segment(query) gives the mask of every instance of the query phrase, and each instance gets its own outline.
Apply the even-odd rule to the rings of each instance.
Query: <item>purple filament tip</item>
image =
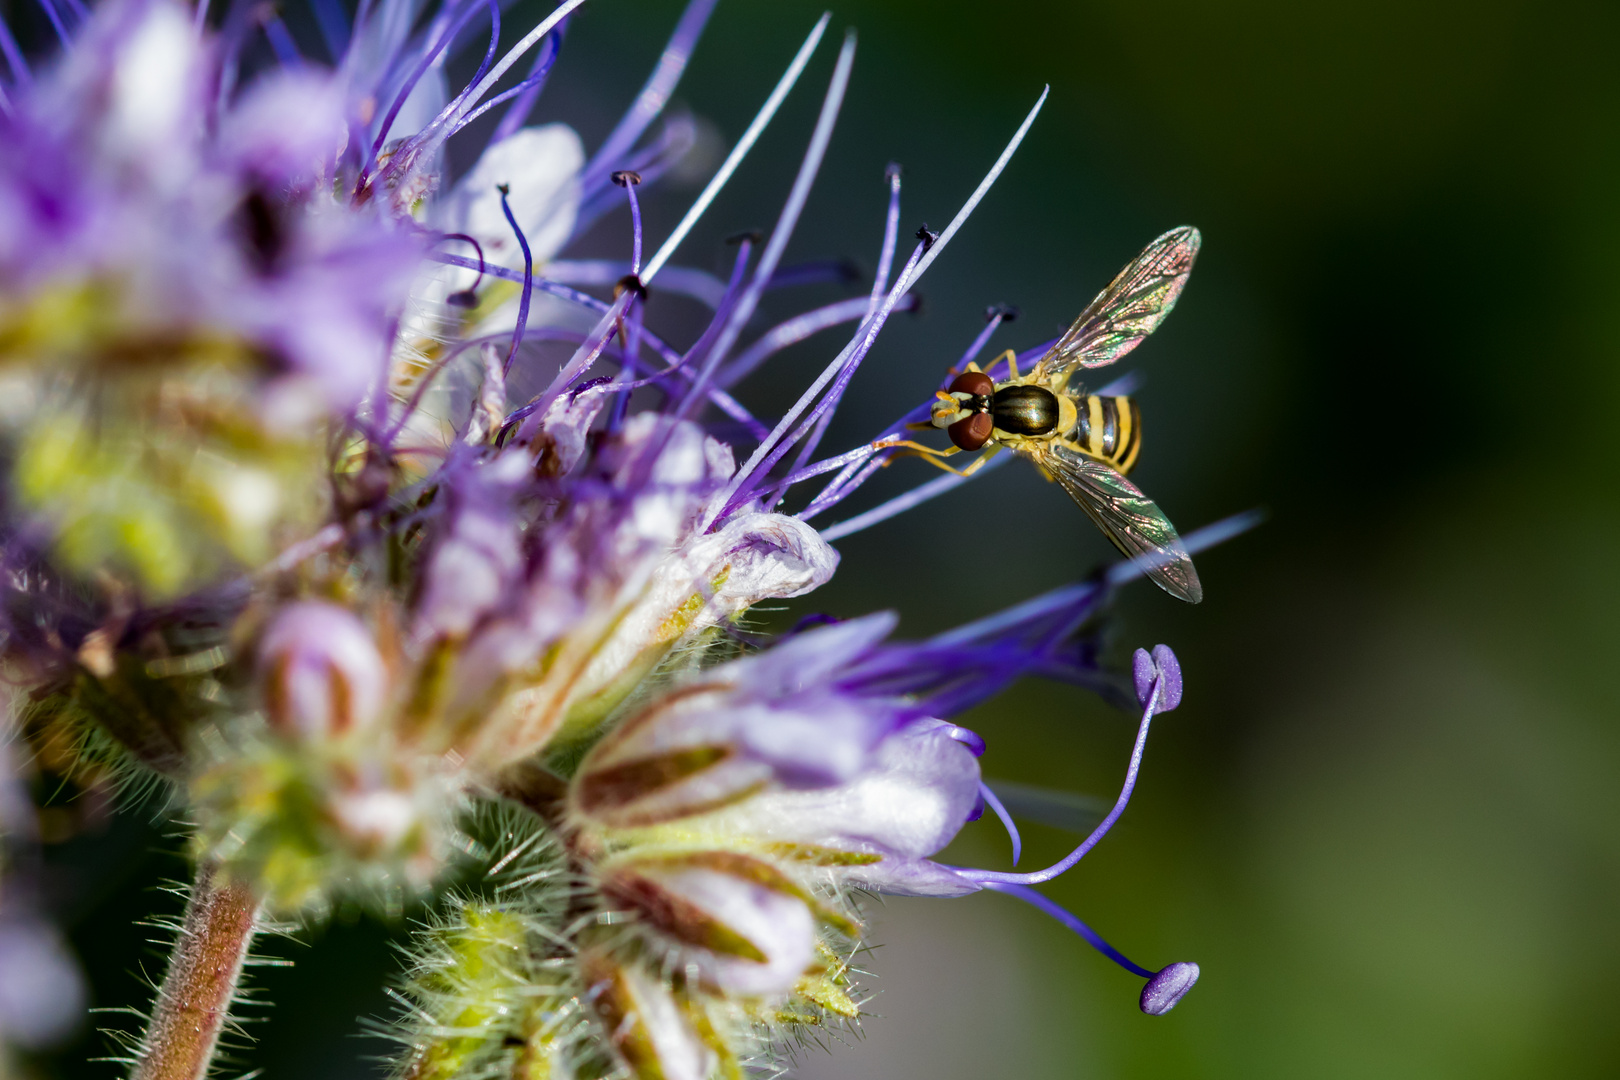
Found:
[[[1149,987],[1160,974],[1138,965],[1122,954],[1083,921],[1063,907],[1035,890],[1021,885],[1001,882],[986,882],[985,887],[1020,899],[1048,915],[1084,939],[1095,949],[1126,970],[1150,980]]]
[[[524,277],[520,297],[518,314],[508,354],[503,365],[503,374],[509,374],[526,328],[533,288],[533,262],[532,253],[524,232],[518,224],[509,204],[509,186],[503,184],[498,187],[503,212],[518,241],[524,257]]]
[[[1012,848],[1012,863],[1016,867],[1021,855],[1021,836],[1011,816],[999,798],[990,787],[981,781],[979,786],[981,797],[1001,821],[1009,836]]]
[[[1147,1015],[1160,1016],[1171,1011],[1196,983],[1200,975],[1199,965],[1189,962],[1177,962],[1167,966],[1152,977],[1143,989],[1140,999],[1140,1010]]]

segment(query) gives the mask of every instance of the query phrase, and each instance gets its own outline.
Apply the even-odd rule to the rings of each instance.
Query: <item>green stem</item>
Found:
[[[178,937],[131,1080],[201,1080],[207,1074],[237,986],[257,920],[259,901],[246,886],[223,879],[217,864],[201,862]]]

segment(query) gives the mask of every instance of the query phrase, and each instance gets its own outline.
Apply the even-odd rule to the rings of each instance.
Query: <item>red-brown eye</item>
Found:
[[[948,388],[950,393],[964,393],[986,397],[992,395],[994,391],[994,383],[984,372],[965,372],[954,379]]]
[[[986,413],[975,413],[952,424],[946,430],[953,444],[964,451],[971,452],[981,449],[991,436],[994,425],[992,417]]]

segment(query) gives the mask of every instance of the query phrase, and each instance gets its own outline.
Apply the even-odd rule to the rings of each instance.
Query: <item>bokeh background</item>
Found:
[[[872,268],[881,231],[886,162],[905,166],[904,223],[944,225],[1048,81],[1052,98],[1006,175],[922,285],[927,311],[894,324],[856,382],[828,446],[852,446],[920,397],[979,329],[985,304],[1012,301],[1024,312],[993,344],[1026,348],[1050,337],[1148,240],[1177,223],[1201,226],[1206,245],[1178,311],[1126,366],[1142,370],[1148,441],[1136,477],[1184,530],[1259,505],[1266,525],[1198,559],[1209,599],[1192,609],[1138,584],[1115,611],[1116,662],[1137,645],[1172,644],[1186,671],[1186,703],[1157,726],[1136,798],[1122,824],[1079,869],[1048,889],[1143,964],[1196,959],[1204,981],[1168,1018],[1137,1013],[1138,984],[1053,923],[1006,897],[891,902],[876,914],[875,998],[860,1041],[803,1057],[796,1076],[833,1077],[1607,1077],[1620,1074],[1620,730],[1616,723],[1620,633],[1620,427],[1620,182],[1620,7],[1578,0],[1331,0],[1157,0],[839,0],[833,29],[859,28],[860,49],[842,124],[789,258],[848,256]],[[776,618],[899,607],[905,634],[922,635],[1088,573],[1111,552],[1058,489],[1012,465],[919,511],[846,541],[837,581]],[[296,962],[255,976],[270,1000],[248,1061],[267,1077],[360,1080],[383,1048],[355,1019],[387,1013],[381,985],[401,929],[354,913],[268,951]],[[84,887],[63,911],[102,1008],[141,1004],[163,961],[130,923],[180,905],[155,887],[182,873],[171,828],[132,814],[52,855]],[[967,718],[990,741],[989,776],[1112,796],[1129,748],[1132,720],[1069,688],[1026,684]],[[635,93],[679,11],[671,0],[594,0],[577,19],[538,115],[570,121],[594,146]],[[726,144],[740,132],[821,8],[805,0],[723,0],[678,96]],[[812,122],[836,46],[825,45],[799,90],[678,261],[718,268],[726,233],[773,222]],[[742,395],[765,413],[782,408],[842,341],[831,334],[805,344]],[[44,1065],[57,1078],[114,1076],[89,1030]],[[1005,866],[1005,839],[981,822],[951,852],[962,861]],[[679,299],[654,296],[651,319],[686,341],[696,314]],[[851,511],[930,474],[916,462],[893,467]],[[620,254],[626,223],[610,216],[574,252]],[[676,188],[651,199],[650,230],[661,236],[691,195]],[[1030,825],[1029,866],[1067,850],[1072,836]]]

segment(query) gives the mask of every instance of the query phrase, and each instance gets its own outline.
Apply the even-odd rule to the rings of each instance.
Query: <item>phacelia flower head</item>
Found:
[[[1080,862],[1126,809],[1152,720],[1180,702],[1180,668],[1168,648],[1137,653],[1131,681],[1106,670],[1097,627],[1109,596],[1143,567],[1133,563],[920,642],[895,641],[887,613],[761,637],[743,622],[759,603],[809,594],[838,570],[836,542],[968,480],[945,476],[832,526],[817,523],[901,452],[904,426],[930,416],[931,382],[892,424],[847,451],[821,453],[832,416],[879,336],[984,199],[1036,118],[1045,93],[945,228],[902,228],[900,168],[882,171],[887,207],[871,288],[766,326],[764,294],[851,278],[847,260],[783,263],[845,101],[857,40],[844,36],[793,183],[770,232],[738,235],[721,276],[676,261],[821,47],[831,16],[816,21],[755,116],[668,236],[646,231],[640,201],[695,146],[694,121],[665,110],[715,4],[692,0],[624,118],[594,150],[566,125],[533,119],[580,0],[566,0],[515,37],[498,2],[370,0],[354,12],[316,2],[325,49],[307,55],[273,10],[239,2],[213,14],[168,0],[43,1],[60,26],[61,49],[30,64],[1,23],[0,176],[0,638],[7,666],[32,694],[30,737],[111,749],[123,770],[158,776],[184,811],[199,872],[186,940],[221,934],[240,957],[262,910],[313,918],[344,896],[396,911],[459,879],[413,947],[398,1076],[436,1078],[633,1075],[699,1080],[769,1065],[795,1033],[861,1018],[854,959],[867,942],[860,898],[874,892],[947,898],[992,888],[1036,903],[1144,980],[1142,1010],[1166,1013],[1197,980],[1196,964],[1141,969],[1034,889]],[[988,807],[1017,835],[1010,812],[979,770],[986,741],[955,721],[1026,675],[1088,686],[1140,713],[1140,733],[1117,806],[1072,854],[1047,869],[1021,873],[951,865],[941,852]],[[782,416],[755,416],[748,388],[781,349],[842,326],[850,334]],[[644,316],[653,289],[684,296],[709,314],[691,341],[670,342]],[[198,1000],[177,958],[138,1060],[162,1060],[172,1003]],[[620,231],[621,259],[569,259],[570,245],[604,217]],[[972,363],[1015,312],[999,305],[960,361]],[[447,151],[497,108],[486,144]]]

